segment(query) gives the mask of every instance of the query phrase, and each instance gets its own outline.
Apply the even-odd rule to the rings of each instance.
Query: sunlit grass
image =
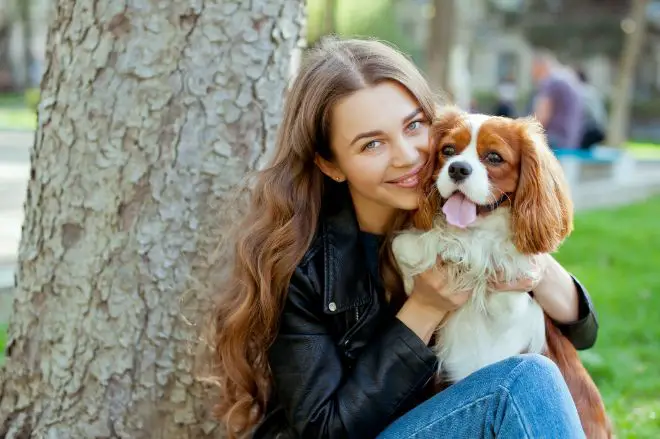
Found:
[[[557,255],[558,259],[586,285],[591,293],[599,316],[600,325],[599,338],[594,348],[582,354],[582,358],[599,386],[615,423],[619,438],[660,438],[660,275],[657,270],[660,265],[660,197],[644,203],[617,209],[586,212],[577,215],[575,231]]]
[[[11,108],[0,108],[0,130],[35,130],[37,125],[36,113],[24,107],[18,107],[14,108],[10,107]]]

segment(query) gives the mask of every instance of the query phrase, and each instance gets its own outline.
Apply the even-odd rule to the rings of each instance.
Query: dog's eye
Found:
[[[500,164],[504,161],[502,157],[498,153],[494,152],[490,152],[485,156],[487,162],[494,164]]]
[[[456,154],[456,149],[454,145],[452,144],[446,144],[442,147],[441,151],[444,156],[452,156]]]

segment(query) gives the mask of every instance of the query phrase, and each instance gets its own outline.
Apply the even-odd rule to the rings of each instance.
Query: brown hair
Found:
[[[277,333],[278,321],[292,274],[310,245],[315,234],[323,197],[343,196],[338,184],[324,176],[314,163],[315,153],[331,160],[329,137],[332,109],[337,101],[361,89],[389,80],[398,82],[412,92],[429,120],[433,117],[434,97],[422,75],[404,55],[382,43],[370,40],[339,40],[332,38],[323,41],[309,53],[288,94],[282,123],[279,129],[274,156],[268,166],[257,175],[248,211],[236,237],[233,268],[218,294],[220,300],[214,318],[214,379],[220,386],[222,397],[215,411],[225,424],[230,438],[246,434],[262,418],[270,395],[271,381],[267,352]]]

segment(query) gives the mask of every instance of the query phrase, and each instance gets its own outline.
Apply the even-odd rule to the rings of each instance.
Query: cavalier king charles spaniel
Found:
[[[531,255],[553,252],[572,231],[573,209],[569,191],[560,165],[547,145],[542,126],[532,118],[514,119],[466,113],[450,108],[442,113],[433,124],[431,154],[425,169],[420,172],[422,200],[412,219],[413,228],[397,234],[392,244],[392,250],[402,275],[406,292],[410,294],[414,276],[434,266],[438,257],[447,264],[449,285],[457,291],[472,290],[473,294],[465,305],[448,315],[436,332],[436,351],[439,362],[439,376],[449,383],[455,382],[488,365],[521,353],[544,353],[559,366],[577,406],[585,433],[590,438],[611,438],[611,427],[598,389],[583,366],[574,347],[553,324],[532,295],[519,292],[493,292],[490,280],[498,278],[508,282],[539,275]]]

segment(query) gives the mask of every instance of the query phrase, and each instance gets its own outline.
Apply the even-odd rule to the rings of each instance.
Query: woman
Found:
[[[557,368],[546,358],[534,355],[520,356],[483,369],[423,403],[437,363],[429,345],[433,331],[448,312],[464,303],[470,292],[454,292],[444,283],[442,265],[419,276],[409,298],[404,294],[389,257],[378,257],[383,236],[396,227],[401,215],[417,208],[417,170],[427,157],[429,125],[435,106],[434,98],[422,76],[404,56],[379,42],[328,40],[310,55],[290,90],[272,163],[257,178],[249,211],[237,240],[233,272],[216,316],[217,373],[224,397],[217,409],[231,432],[240,435],[252,433],[254,438],[382,438],[435,437],[449,432],[447,437],[583,437],[576,410]],[[597,327],[587,295],[553,259],[544,255],[545,274],[534,290],[537,300],[579,349],[593,345]],[[528,290],[527,279],[504,287]]]

